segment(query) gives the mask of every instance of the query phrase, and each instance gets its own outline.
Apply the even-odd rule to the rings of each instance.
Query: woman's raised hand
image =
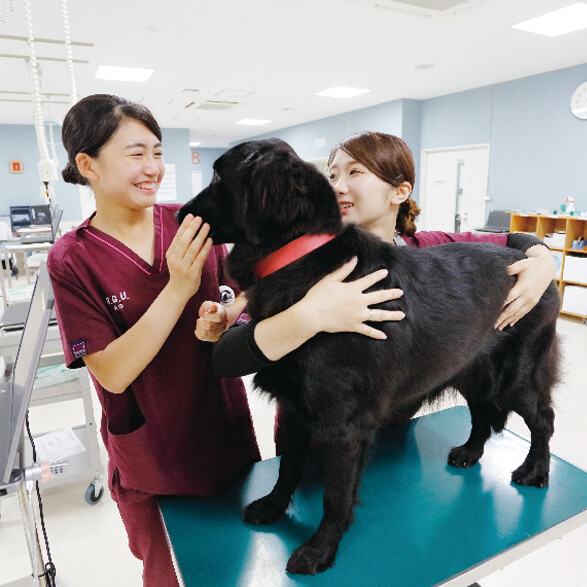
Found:
[[[201,218],[188,214],[183,221],[166,253],[166,257],[170,275],[169,286],[181,299],[186,301],[194,295],[200,287],[202,271],[204,264],[212,246],[212,239],[208,238],[209,225],[203,222]]]

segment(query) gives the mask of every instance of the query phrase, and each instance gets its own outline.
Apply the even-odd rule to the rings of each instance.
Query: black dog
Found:
[[[247,294],[249,314],[255,319],[264,319],[299,301],[314,283],[356,255],[360,261],[349,280],[386,266],[390,274],[377,288],[399,287],[405,292],[401,299],[379,306],[406,312],[404,321],[376,324],[388,334],[385,342],[350,333],[320,334],[255,377],[255,385],[276,398],[284,413],[285,441],[278,480],[271,493],[247,506],[243,519],[254,524],[269,524],[283,515],[298,484],[310,439],[319,440],[325,467],[324,516],[316,533],[292,554],[286,569],[293,573],[314,574],[332,566],[341,537],[352,521],[367,450],[378,428],[394,414],[439,395],[447,386],[457,389],[468,400],[473,428],[466,444],[452,449],[447,462],[457,467],[470,467],[479,461],[492,430],[502,431],[511,410],[521,415],[531,431],[531,448],[525,461],[511,476],[516,484],[543,487],[549,483],[549,441],[555,427],[550,392],[557,379],[558,359],[555,326],[560,304],[556,287],[552,283],[534,309],[513,327],[500,332],[493,327],[514,280],[505,269],[524,255],[506,247],[481,244],[452,244],[422,249],[391,246],[355,226],[343,228],[336,198],[325,177],[310,164],[303,162],[286,143],[276,139],[245,142],[227,151],[214,163],[214,178],[207,188],[180,210],[179,221],[189,212],[209,222],[214,243],[235,242],[228,260],[228,271]],[[259,261],[299,236],[328,234],[335,237],[299,259],[265,277],[256,277]]]

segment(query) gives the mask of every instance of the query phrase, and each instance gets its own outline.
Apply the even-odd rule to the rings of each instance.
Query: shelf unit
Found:
[[[549,235],[559,235],[560,242],[552,244],[548,243],[553,252],[558,252],[561,263],[560,277],[556,280],[561,296],[561,314],[573,316],[580,318],[587,322],[587,247],[579,250],[572,248],[574,242],[581,237],[587,241],[587,218],[571,216],[555,216],[518,213],[512,213],[510,228],[510,232],[532,233],[543,241]],[[565,290],[567,297],[565,301]]]

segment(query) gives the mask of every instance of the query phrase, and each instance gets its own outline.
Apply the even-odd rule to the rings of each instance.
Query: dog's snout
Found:
[[[194,216],[203,216],[194,204],[195,197],[189,201],[180,208],[176,213],[176,218],[179,224],[181,225],[187,215],[191,213]],[[204,218],[205,222],[207,220]]]

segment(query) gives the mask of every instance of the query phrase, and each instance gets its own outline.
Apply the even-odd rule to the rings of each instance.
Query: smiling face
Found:
[[[340,207],[343,223],[348,224],[353,223],[380,236],[385,237],[381,232],[393,234],[399,203],[397,188],[383,181],[362,164],[356,161],[344,151],[339,149],[332,160],[329,169],[329,178],[336,195]]]
[[[149,207],[155,203],[157,191],[165,172],[161,142],[147,127],[133,119],[124,119],[110,139],[93,159],[82,153],[78,157],[87,158],[86,163],[92,167],[88,178],[96,195],[97,202],[103,202],[110,206],[119,207],[131,210],[137,210]]]

